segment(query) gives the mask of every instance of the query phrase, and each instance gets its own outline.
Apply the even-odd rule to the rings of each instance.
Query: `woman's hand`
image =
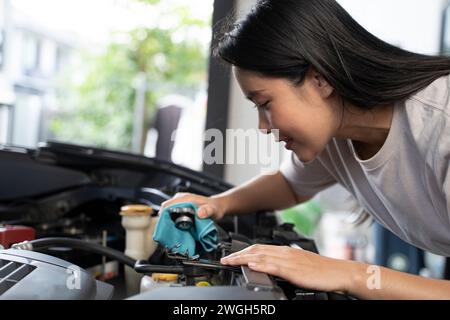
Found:
[[[284,279],[301,288],[327,292],[346,292],[352,280],[352,273],[351,262],[323,257],[319,255],[300,249],[285,247],[265,245],[255,245],[221,259],[221,264],[234,265],[248,265],[249,268],[255,271],[267,273]]]
[[[187,202],[191,202],[197,205],[198,209],[197,213],[198,217],[202,219],[209,218],[216,220],[222,219],[226,212],[226,200],[222,197],[207,197],[189,193],[177,193],[173,198],[162,203],[161,207],[161,211],[165,208],[178,203]]]

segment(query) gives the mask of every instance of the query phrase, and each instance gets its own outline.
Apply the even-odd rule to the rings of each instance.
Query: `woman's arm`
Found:
[[[252,213],[263,210],[277,210],[287,208],[299,203],[309,200],[309,198],[297,196],[293,191],[283,175],[278,171],[273,174],[260,176],[252,180],[247,183],[220,194],[210,197],[206,197],[198,195],[186,193],[179,193],[173,198],[161,204],[163,208],[181,202],[194,202],[199,206],[198,213],[199,217],[203,218],[210,217],[219,220],[226,214],[239,214]]]
[[[255,245],[221,259],[221,263],[229,265],[247,265],[253,270],[266,273],[283,278],[295,285],[302,288],[327,292],[338,292],[345,293],[360,299],[450,299],[450,281],[429,279],[403,273],[385,268],[352,261],[339,260],[321,256],[314,253],[294,248],[262,245]]]
[[[296,195],[282,174],[278,171],[268,175],[262,175],[240,186],[234,188],[226,192],[213,197],[221,199],[225,204],[227,214],[239,214],[252,213],[263,210],[279,210],[291,207],[297,204],[309,200],[309,198]]]
[[[365,264],[353,262],[353,280],[349,282],[349,286],[345,289],[355,296],[365,299],[407,299],[418,300],[427,299],[434,300],[441,299],[450,300],[450,281],[431,279],[405,273],[382,267],[372,266]],[[379,287],[376,286],[378,281]]]

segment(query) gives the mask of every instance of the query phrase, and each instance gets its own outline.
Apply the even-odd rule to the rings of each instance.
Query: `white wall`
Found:
[[[431,54],[438,54],[440,47],[441,25],[443,12],[449,1],[447,0],[343,0],[337,0],[358,22],[368,30],[380,38],[390,43],[415,52]]]
[[[433,54],[439,51],[440,45],[442,14],[448,0],[338,0],[338,2],[363,26],[380,38],[391,43],[416,52]],[[230,91],[230,110],[228,118],[229,128],[235,129],[240,128],[257,128],[257,112],[251,108],[251,104],[245,99],[234,79]],[[252,165],[226,165],[225,172],[225,179],[231,183],[238,184],[251,178],[259,173],[259,167]],[[255,0],[239,0],[237,9],[242,15],[249,10]]]
[[[42,97],[35,95],[23,95],[19,94],[17,97],[16,103],[14,107],[13,126],[12,141],[13,144],[18,146],[34,148],[38,142],[40,120],[43,112],[43,102]]]

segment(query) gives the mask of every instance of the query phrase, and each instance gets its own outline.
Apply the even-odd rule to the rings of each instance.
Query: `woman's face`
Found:
[[[300,85],[296,86],[286,79],[264,77],[254,72],[241,69],[236,67],[234,71],[237,80],[243,92],[257,107],[259,119],[259,129],[269,133],[276,129],[280,130],[277,140],[286,142],[286,148],[293,151],[302,162],[311,162],[323,151],[326,145],[340,127],[342,112],[333,89],[317,72],[309,71],[304,82]]]

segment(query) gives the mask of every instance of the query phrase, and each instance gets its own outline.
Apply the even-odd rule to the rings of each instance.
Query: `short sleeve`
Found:
[[[280,168],[280,172],[285,178],[295,193],[300,196],[307,197],[311,197],[331,186],[337,183],[336,180],[322,164],[319,158],[317,158],[312,162],[304,165],[293,152],[282,164]]]

